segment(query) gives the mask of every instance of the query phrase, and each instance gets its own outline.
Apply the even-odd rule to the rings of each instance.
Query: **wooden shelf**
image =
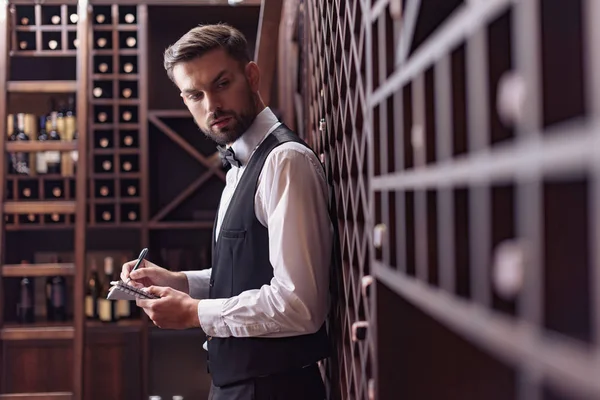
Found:
[[[101,321],[93,320],[86,320],[85,324],[88,331],[93,331],[97,332],[99,331],[104,333],[115,332],[136,332],[141,330],[143,326],[143,321],[140,319],[132,319],[130,320],[120,320],[116,322],[110,323],[106,323]]]
[[[108,149],[102,148],[98,148],[100,149],[94,149],[93,152],[96,155],[112,155],[116,154],[127,155],[132,155],[139,154],[140,152],[139,148],[112,148]]]
[[[44,0],[43,3],[44,6],[53,5],[75,5],[77,4],[77,0]],[[30,0],[11,0],[10,3],[16,5],[24,5],[33,7],[36,4]]]
[[[74,223],[64,223],[42,224],[38,223],[36,224],[5,224],[6,230],[11,232],[22,231],[37,231],[44,230],[42,231],[63,230],[70,230],[74,229]]]
[[[26,50],[14,51],[9,52],[11,57],[20,57],[18,56],[27,57],[76,57],[78,51],[74,50]]]
[[[93,99],[91,102],[92,105],[105,105],[110,106],[114,104],[121,105],[136,105],[136,106],[140,104],[140,100],[138,99],[127,99],[118,98],[114,99]]]
[[[89,229],[95,229],[99,230],[106,229],[140,229],[143,227],[142,223],[138,221],[134,222],[100,222],[96,221],[95,223],[88,222],[87,225]]]
[[[101,81],[103,80],[107,81],[120,80],[124,81],[126,80],[133,81],[137,81],[139,78],[137,74],[116,74],[112,73],[114,74],[93,74],[92,77],[93,80],[97,80]]]
[[[116,28],[119,31],[137,31],[139,30],[139,26],[135,24],[120,24],[115,27],[115,26],[111,24],[112,25],[93,25],[93,30],[96,31],[111,31]]]
[[[18,181],[29,180],[74,180],[77,178],[73,175],[49,174],[27,175],[22,175],[12,174],[7,176],[7,181],[16,180]]]
[[[122,172],[118,174],[114,173],[95,173],[91,174],[90,178],[95,179],[114,179],[118,178],[123,179],[140,179],[141,177],[141,173],[139,172]]]
[[[2,267],[2,276],[7,277],[15,277],[30,276],[34,277],[55,276],[61,276],[74,275],[75,271],[75,265],[72,263],[59,263],[55,264],[7,264]]]
[[[39,322],[41,323],[25,324],[6,324],[0,331],[0,339],[7,341],[34,340],[64,340],[73,339],[74,335],[74,329],[71,323],[46,323]]]
[[[111,198],[97,198],[89,199],[89,203],[92,204],[141,204],[141,199],[138,197],[117,198],[113,197]]]
[[[31,152],[54,151],[70,151],[77,150],[77,141],[40,141],[32,140],[30,141],[22,141],[6,142],[6,150],[9,152]]]
[[[72,400],[72,393],[68,392],[49,392],[47,393],[24,393],[4,394],[0,394],[0,400]]]
[[[8,201],[4,203],[4,212],[10,214],[48,214],[52,213],[65,214],[73,214],[75,211],[75,201]]]
[[[39,26],[33,25],[27,26],[16,26],[15,29],[18,32],[33,32],[37,31],[46,32],[61,32],[64,30],[70,32],[76,32],[77,26],[75,25],[43,25]]]
[[[39,80],[41,81],[9,81],[7,84],[7,88],[8,92],[38,93],[68,93],[77,91],[77,82],[75,81]]]
[[[140,124],[138,123],[106,123],[104,124],[100,123],[96,123],[92,125],[92,129],[95,130],[111,130],[115,129],[132,130],[136,130],[140,129]]]
[[[139,53],[138,49],[134,48],[120,48],[118,49],[97,49],[92,51],[93,55],[104,56],[111,56],[115,54],[115,50],[118,55],[124,55],[135,56],[139,54]]]

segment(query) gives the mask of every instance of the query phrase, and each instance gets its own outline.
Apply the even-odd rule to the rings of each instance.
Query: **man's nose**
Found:
[[[218,110],[222,108],[220,100],[218,96],[214,95],[206,95],[206,109],[207,113],[214,113]]]

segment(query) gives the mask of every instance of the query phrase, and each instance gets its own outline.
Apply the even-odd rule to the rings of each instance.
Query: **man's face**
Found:
[[[207,136],[222,145],[233,142],[241,136],[253,122],[257,114],[258,68],[252,62],[245,67],[228,55],[224,49],[215,49],[201,56],[189,61],[177,64],[173,69],[174,80],[181,92],[182,97],[200,130]]]

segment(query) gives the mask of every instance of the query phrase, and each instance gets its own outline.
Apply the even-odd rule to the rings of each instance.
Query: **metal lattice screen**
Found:
[[[381,398],[517,398],[521,399],[600,398],[600,260],[598,228],[600,224],[600,2],[593,0],[341,0],[329,1],[309,0],[306,4],[307,135],[323,158],[336,187],[343,263],[338,314],[338,354],[332,361],[332,383],[346,399],[369,398],[369,387]],[[367,341],[352,341],[352,324],[368,320]],[[377,281],[376,295],[370,300],[361,289],[363,278],[371,273]]]

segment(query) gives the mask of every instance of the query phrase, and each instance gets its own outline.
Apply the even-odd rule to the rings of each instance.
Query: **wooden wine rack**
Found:
[[[144,68],[140,62],[144,38],[140,33],[138,6],[94,5],[92,16],[93,48],[90,55],[90,102],[90,130],[92,137],[89,146],[91,156],[89,166],[91,182],[89,222],[90,226],[118,226],[141,227],[142,215],[142,183],[145,172],[142,167],[146,134],[146,108],[143,103],[145,86],[140,84],[144,79]]]
[[[3,372],[0,376],[0,398],[81,398],[83,361],[84,333],[83,309],[80,301],[72,303],[72,318],[64,322],[40,321],[33,324],[18,324],[5,319],[5,310],[15,301],[5,298],[12,292],[7,290],[9,281],[23,277],[63,276],[74,282],[67,298],[83,298],[83,277],[86,234],[85,217],[86,169],[81,167],[72,175],[63,173],[36,175],[34,168],[30,175],[8,175],[8,154],[19,152],[33,154],[46,151],[59,151],[62,159],[74,151],[78,152],[80,165],[86,162],[87,129],[86,86],[82,78],[86,73],[87,64],[83,56],[87,45],[87,9],[78,9],[76,1],[47,1],[43,5],[17,1],[0,6],[0,19],[7,22],[0,32],[0,91],[7,94],[0,97],[0,130],[3,139],[0,155],[0,198],[2,202],[0,224],[1,265],[0,282],[0,368]],[[32,114],[42,114],[38,105],[53,95],[63,96],[73,94],[78,121],[76,127],[79,137],[76,141],[40,142],[36,140],[37,122],[28,142],[7,142],[7,113],[17,98],[19,108],[37,108]],[[16,264],[7,263],[7,259],[14,259],[14,249],[7,246],[7,236],[35,230],[49,236],[57,229],[73,231],[72,248],[73,262],[64,263]],[[42,366],[52,357],[68,363],[62,370],[55,362],[45,365],[62,372],[51,379],[41,373],[37,385],[24,386],[16,377],[20,374],[20,367],[14,360],[19,351]],[[72,73],[69,79],[39,80],[39,77],[17,78],[19,65],[28,65],[38,58],[47,61],[62,59],[61,64]],[[29,112],[25,109],[18,112]]]

